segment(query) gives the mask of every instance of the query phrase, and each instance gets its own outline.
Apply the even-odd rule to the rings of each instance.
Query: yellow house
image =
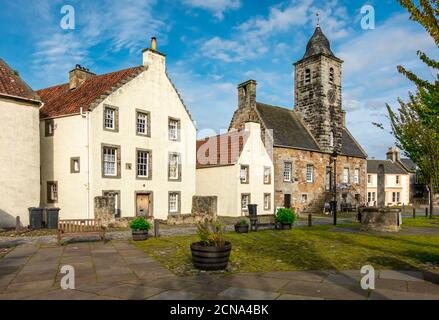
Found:
[[[271,157],[261,138],[261,128],[259,123],[251,122],[246,122],[244,130],[239,131],[233,130],[225,134],[204,139],[197,142],[196,194],[202,196],[217,196],[217,214],[221,216],[229,216],[240,217],[248,214],[248,204],[257,204],[258,214],[269,214],[275,211],[273,205],[274,189],[273,178],[274,170]]]
[[[45,104],[40,113],[42,190],[41,201],[45,206],[61,207],[60,218],[84,219],[94,217],[94,198],[98,196],[111,196],[115,198],[116,214],[121,217],[145,215],[165,220],[169,215],[191,212],[192,198],[195,193],[195,157],[196,129],[193,121],[181,98],[166,72],[166,56],[156,50],[155,38],[150,49],[144,49],[142,65],[102,75],[97,75],[78,65],[69,73],[69,82],[38,91]]]
[[[41,104],[39,96],[19,77],[18,73],[10,68],[4,60],[0,59],[0,121],[1,125],[0,144],[0,228],[15,226],[17,216],[20,217],[21,224],[25,226],[29,224],[28,207],[38,207],[40,203],[40,160],[39,155],[40,151],[39,138],[39,108]]]

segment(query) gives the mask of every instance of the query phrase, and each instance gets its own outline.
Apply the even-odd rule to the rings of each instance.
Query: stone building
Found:
[[[41,104],[40,98],[20,77],[17,72],[10,68],[6,62],[0,59],[0,121],[1,125],[0,144],[0,228],[16,226],[16,216],[20,217],[21,224],[26,227],[29,223],[28,207],[38,207],[40,203],[40,166],[39,117],[39,108]]]
[[[192,198],[195,193],[195,162],[196,128],[189,113],[166,72],[165,55],[156,50],[156,42],[153,38],[152,47],[143,51],[143,61],[142,65],[101,75],[97,75],[78,65],[69,74],[69,82],[37,91],[45,104],[40,111],[41,153],[41,174],[42,184],[41,201],[43,205],[60,207],[61,218],[82,219],[94,217],[94,198],[101,196],[109,196],[114,198],[116,216],[129,217],[144,215],[164,220],[170,215],[191,212]]]
[[[268,130],[272,141],[265,141],[266,145],[273,143],[274,171],[274,204],[278,207],[294,207],[305,212],[322,212],[325,203],[333,199],[334,181],[336,181],[336,191],[338,203],[363,204],[366,200],[366,180],[367,154],[357,142],[346,127],[345,116],[342,106],[342,61],[332,53],[329,42],[318,25],[308,43],[305,54],[302,59],[294,64],[295,71],[294,98],[295,104],[293,109],[269,105],[257,102],[256,95],[256,81],[250,80],[238,85],[238,107],[234,114],[230,124],[230,128],[240,129],[246,121],[255,121],[261,123],[263,135]]]
[[[217,196],[218,203],[217,214],[221,216],[231,216],[238,217],[248,214],[248,204],[256,204],[259,214],[273,214],[273,163],[269,152],[265,147],[261,137],[260,123],[246,122],[244,130],[238,131],[231,131],[225,134],[197,141],[196,193],[200,196]]]

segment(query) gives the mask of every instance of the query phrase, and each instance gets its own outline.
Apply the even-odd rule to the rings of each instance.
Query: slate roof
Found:
[[[223,166],[233,165],[236,164],[242,152],[244,146],[249,136],[249,131],[231,131],[224,134],[206,138],[202,140],[198,140],[196,144],[196,166],[198,169],[203,168]],[[205,146],[205,148],[201,147]]]
[[[81,85],[75,89],[70,90],[69,83],[59,85],[43,89],[37,91],[45,105],[40,110],[40,118],[48,118],[79,113],[82,106],[84,112],[90,110],[91,106],[98,101],[103,99],[125,83],[146,69],[142,66],[138,66],[110,73],[95,76],[87,80]]]
[[[21,79],[17,72],[12,69],[5,61],[0,58],[0,95],[4,95],[31,100],[40,101],[40,97]]]
[[[416,167],[416,165],[411,159],[407,158],[401,158],[400,161],[403,166],[407,171],[412,172],[416,172],[417,165]]]
[[[367,173],[371,173],[374,174],[378,173],[378,166],[381,164],[385,165],[384,166],[385,174],[407,174],[409,173],[405,170],[399,165],[395,163],[390,160],[367,160]]]
[[[332,56],[334,56],[333,52],[332,52],[330,47],[330,43],[328,39],[323,33],[320,27],[321,26],[317,26],[314,33],[310,39],[308,43],[306,48],[306,52],[303,58],[307,58],[316,55],[320,54],[324,54]]]
[[[274,146],[301,149],[312,151],[321,152],[317,142],[309,131],[302,122],[297,114],[292,110],[286,108],[269,105],[257,102],[256,109],[262,121],[267,129],[272,129],[273,131]],[[352,136],[346,128],[343,128],[342,137],[342,155],[363,158],[367,158],[366,154]]]

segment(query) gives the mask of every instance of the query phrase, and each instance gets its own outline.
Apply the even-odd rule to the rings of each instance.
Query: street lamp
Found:
[[[333,216],[333,224],[336,225],[337,223],[337,177],[337,155],[338,157],[337,151],[334,150],[333,154],[332,155],[332,160],[334,164],[334,174],[333,193],[332,210]]]

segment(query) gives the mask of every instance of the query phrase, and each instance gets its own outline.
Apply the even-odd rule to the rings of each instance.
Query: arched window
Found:
[[[311,71],[310,69],[306,69],[305,72],[305,83],[307,84],[311,82]]]
[[[331,67],[329,71],[329,81],[331,84],[334,83],[334,69]]]
[[[332,130],[329,135],[329,143],[332,148],[334,145],[334,134]]]

